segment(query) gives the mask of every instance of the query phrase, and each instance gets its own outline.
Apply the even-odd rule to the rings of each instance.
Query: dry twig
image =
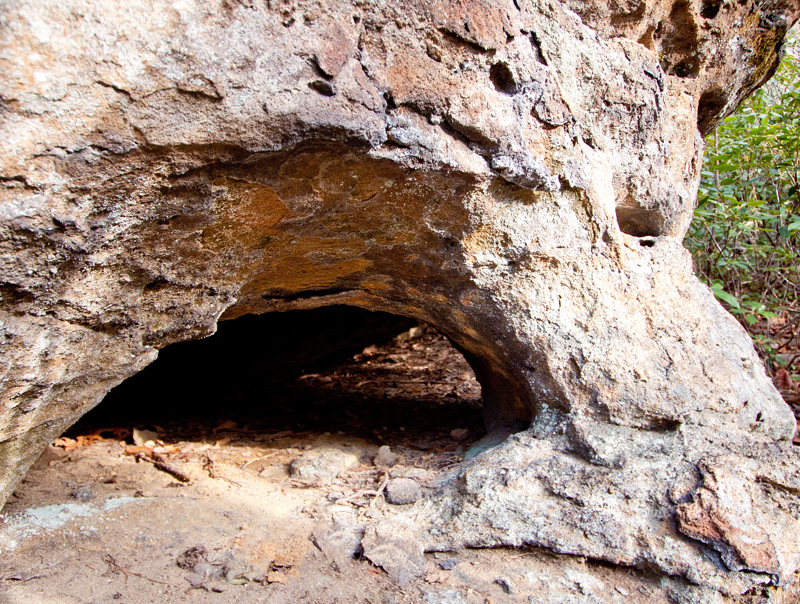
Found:
[[[104,561],[108,564],[111,570],[115,572],[122,572],[125,576],[125,583],[127,584],[128,577],[132,575],[146,580],[155,583],[163,585],[170,585],[167,583],[150,578],[141,574],[127,570],[120,565],[111,554],[106,554],[104,557]]]
[[[280,451],[274,451],[267,455],[253,459],[244,463],[241,467],[242,470],[246,469],[247,467],[256,462],[268,459],[278,454]]]
[[[236,486],[242,487],[241,484],[231,479],[221,475],[217,474],[215,461],[207,450],[204,454],[206,460],[203,466],[208,470],[209,476],[213,479],[221,479],[226,481]]]
[[[146,461],[153,464],[157,468],[171,475],[178,480],[185,483],[190,482],[190,477],[181,470],[167,463],[161,455],[153,453],[149,456],[143,452],[139,452],[136,456],[136,459]]]
[[[381,482],[375,494],[375,495],[370,503],[370,507],[374,507],[375,504],[378,499],[383,493],[388,483],[389,477],[389,472],[383,472],[383,477]]]
[[[5,581],[14,581],[22,583],[38,578],[42,578],[46,576],[43,574],[32,574],[24,572],[21,572],[14,575],[4,578]]]
[[[336,499],[336,504],[345,503],[351,503],[355,500],[363,496],[374,496],[370,503],[370,507],[373,507],[378,498],[382,495],[388,483],[389,476],[388,472],[383,472],[382,480],[377,490],[365,489],[359,490],[348,496]]]

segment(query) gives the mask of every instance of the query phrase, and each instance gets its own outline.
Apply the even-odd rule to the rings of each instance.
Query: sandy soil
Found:
[[[151,407],[142,415],[137,400],[105,410],[102,404],[45,452],[0,515],[0,604],[204,602],[279,603],[406,603],[450,604],[504,602],[544,603],[637,602],[659,603],[669,601],[656,578],[631,569],[620,569],[573,557],[560,557],[538,550],[471,550],[427,554],[427,572],[419,579],[401,585],[359,555],[359,540],[365,525],[415,504],[397,505],[387,502],[386,480],[410,477],[425,494],[456,471],[470,445],[481,437],[480,388],[462,357],[437,333],[417,327],[384,346],[371,346],[347,363],[329,371],[266,385],[259,393],[247,392],[254,404],[242,410],[240,392],[218,405],[218,414],[175,412]],[[324,476],[303,474],[302,467],[319,470]],[[381,465],[393,455],[399,456],[393,466]]]

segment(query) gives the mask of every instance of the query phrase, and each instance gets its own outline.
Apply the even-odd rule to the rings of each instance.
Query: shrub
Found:
[[[800,58],[800,35],[790,33],[786,43],[787,53],[773,79],[748,99],[708,137],[697,208],[685,242],[694,257],[698,275],[750,332],[762,356],[771,368],[795,363],[799,357],[780,353],[792,345],[792,332],[800,321]]]

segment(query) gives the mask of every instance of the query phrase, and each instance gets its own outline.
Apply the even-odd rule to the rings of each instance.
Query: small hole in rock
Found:
[[[680,78],[692,78],[697,76],[699,72],[699,63],[694,59],[686,59],[679,62],[673,67],[667,70],[668,73],[675,75]]]
[[[642,45],[651,50],[655,50],[653,34],[653,28],[651,27],[646,30],[646,32],[638,39],[638,43]]]
[[[664,218],[657,210],[644,208],[636,205],[634,201],[632,205],[628,205],[618,206],[616,210],[617,221],[620,229],[622,232],[635,237],[644,238],[654,238],[662,235]],[[648,245],[643,242],[642,245]]]
[[[157,291],[169,283],[163,280],[158,279],[150,282],[145,285],[144,288],[145,291]]]
[[[396,109],[397,106],[392,93],[389,91],[384,91],[381,93],[386,103],[386,109]]]
[[[654,247],[655,245],[655,239],[648,237],[644,237],[639,240],[639,242],[640,246],[645,247]]]
[[[725,109],[728,99],[724,91],[718,87],[714,87],[702,93],[698,106],[698,128],[701,134],[705,135],[712,131],[719,121],[724,117]]]
[[[496,90],[505,94],[514,95],[518,90],[513,73],[507,64],[503,62],[497,62],[490,69],[490,79]]]
[[[334,96],[336,93],[333,84],[327,81],[323,80],[314,80],[308,84],[309,88],[315,91],[324,96]]]
[[[700,13],[703,18],[708,19],[714,19],[718,14],[722,4],[721,0],[704,0],[700,6]]]

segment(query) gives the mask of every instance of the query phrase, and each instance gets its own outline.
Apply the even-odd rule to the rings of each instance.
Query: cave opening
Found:
[[[66,434],[67,438],[90,434],[117,438],[135,445],[134,429],[140,434],[156,434],[162,442],[192,441],[288,444],[304,447],[331,445],[354,439],[369,449],[385,445],[396,451],[446,453],[457,463],[484,434],[481,388],[464,356],[444,336],[430,326],[405,317],[346,306],[335,306],[315,309],[248,315],[218,323],[218,332],[209,338],[174,344],[163,349],[156,361],[112,390],[99,405],[81,418]]]

